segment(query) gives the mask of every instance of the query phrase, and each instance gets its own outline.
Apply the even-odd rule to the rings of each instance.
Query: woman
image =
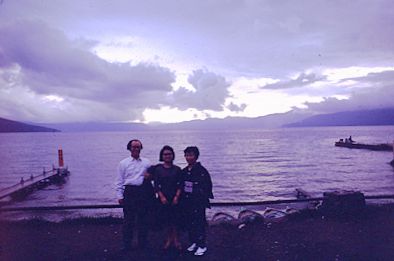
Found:
[[[153,177],[154,185],[160,204],[159,209],[160,221],[167,231],[166,240],[164,245],[164,249],[167,249],[172,246],[180,250],[181,249],[181,245],[179,241],[177,224],[179,224],[179,213],[178,204],[183,185],[180,167],[173,164],[175,156],[173,148],[167,145],[161,149],[159,159],[162,163],[151,167],[147,170]]]
[[[183,196],[184,211],[186,216],[186,226],[189,236],[190,245],[187,249],[188,252],[192,253],[196,256],[203,256],[207,250],[206,239],[206,227],[207,223],[206,216],[206,208],[210,208],[210,199],[213,199],[212,184],[210,175],[206,168],[202,166],[200,162],[197,162],[199,155],[200,155],[199,150],[196,146],[190,146],[183,151],[188,165],[182,170],[182,175],[184,187],[182,196]]]

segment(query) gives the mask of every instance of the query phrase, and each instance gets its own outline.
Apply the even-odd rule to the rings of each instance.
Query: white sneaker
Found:
[[[195,251],[197,247],[196,243],[194,243],[188,247],[187,250],[189,252],[194,252]]]
[[[203,254],[207,251],[207,247],[202,248],[200,247],[199,246],[194,254],[196,256],[200,256],[205,255]]]

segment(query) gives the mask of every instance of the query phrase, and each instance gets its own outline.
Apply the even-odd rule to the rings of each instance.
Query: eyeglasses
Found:
[[[163,153],[163,156],[172,155],[174,154],[171,153]]]

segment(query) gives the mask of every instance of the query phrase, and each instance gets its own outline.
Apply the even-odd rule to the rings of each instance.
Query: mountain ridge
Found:
[[[16,121],[11,120],[3,118],[0,118],[0,133],[15,132],[59,132],[61,131],[56,129],[40,126],[34,125]]]
[[[211,118],[204,120],[195,120],[176,123],[157,123],[153,124],[135,123],[130,123],[84,122],[56,123],[31,123],[29,124],[0,118],[0,132],[24,132],[29,131],[33,132],[42,131],[48,132],[49,131],[82,132],[99,131],[138,131],[171,130],[218,130],[241,129],[262,129],[286,127],[313,127],[336,126],[361,126],[384,125],[394,125],[394,108],[389,108],[366,110],[348,111],[326,114],[313,115],[307,111],[297,110],[252,118],[240,117],[228,117],[223,119]]]
[[[294,123],[286,124],[282,127],[313,127],[336,126],[371,126],[390,125],[394,125],[394,108],[381,108],[379,109],[364,110],[350,111],[345,111],[333,113],[315,115]]]

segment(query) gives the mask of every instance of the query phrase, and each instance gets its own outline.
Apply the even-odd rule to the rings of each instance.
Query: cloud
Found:
[[[353,91],[348,99],[338,99],[333,97],[329,98],[325,98],[323,102],[317,103],[305,103],[310,111],[318,113],[327,113],[343,111],[370,109],[394,107],[394,71],[390,70],[377,73],[371,73],[366,76],[344,79],[344,81],[349,80],[355,81]]]
[[[265,85],[262,89],[255,88],[256,94],[279,93],[295,99],[301,94],[305,97],[311,96],[315,98],[349,96],[348,100],[328,98],[320,105],[308,104],[312,107],[327,110],[368,104],[380,106],[376,99],[385,92],[391,93],[389,75],[368,75],[368,79],[354,79],[356,85],[350,82],[332,82],[317,73],[305,72],[323,72],[328,69],[359,67],[367,68],[392,66],[394,55],[394,12],[394,4],[391,0],[373,1],[368,0],[352,1],[343,0],[333,1],[316,0],[284,1],[277,2],[264,0],[230,1],[226,0],[210,1],[154,1],[118,0],[115,5],[106,0],[88,1],[51,1],[19,0],[15,1],[4,1],[0,7],[0,95],[3,108],[0,115],[16,115],[27,118],[34,111],[34,117],[52,118],[45,111],[66,111],[63,119],[98,117],[94,112],[99,112],[103,119],[122,120],[142,119],[141,111],[146,108],[159,109],[166,106],[183,110],[190,108],[215,111],[236,111],[245,109],[244,103],[250,108],[255,108],[257,99],[242,100],[230,96],[227,89],[233,80],[242,77],[249,79],[278,79],[277,83]],[[119,39],[139,39],[126,47],[116,46],[118,57],[122,57],[122,51],[130,51],[122,63],[111,63],[92,52],[93,48],[108,43],[116,43]],[[173,91],[173,86],[180,87],[180,83],[174,84],[180,74],[184,76],[190,74],[189,81],[194,87],[194,92],[184,87]],[[63,102],[51,102],[51,106],[37,103],[48,95],[54,95],[64,98]],[[16,99],[8,97],[17,89],[25,94],[23,107]],[[287,77],[303,71],[294,80]],[[254,110],[253,116],[268,109]],[[388,97],[383,95],[384,104],[389,104]],[[79,114],[71,108],[77,108],[85,113]],[[368,100],[368,92],[375,98]],[[263,104],[270,109],[275,106]],[[22,109],[17,112],[17,104]]]
[[[229,88],[230,84],[224,77],[211,72],[204,70],[200,69],[195,71],[188,77],[188,82],[193,86],[194,90],[189,90],[185,88],[181,88],[176,91],[172,94],[172,98],[174,102],[173,106],[183,109],[193,108],[201,110],[210,110],[219,111],[223,110],[225,100],[229,95],[228,86]]]
[[[304,73],[302,73],[295,79],[294,79],[286,81],[281,81],[271,84],[264,85],[262,88],[267,89],[284,89],[297,88],[309,85],[316,82],[325,80],[327,78],[324,76],[319,76],[313,73],[308,74]]]
[[[9,23],[0,27],[0,57],[3,58],[0,67],[0,77],[3,84],[0,88],[3,92],[0,98],[7,99],[10,93],[4,90],[17,86],[19,92],[25,92],[23,107],[16,99],[12,100],[24,113],[14,113],[20,119],[29,118],[38,121],[59,119],[56,114],[60,115],[61,121],[74,120],[143,120],[143,112],[145,108],[160,109],[161,106],[169,106],[183,110],[190,108],[219,111],[223,110],[224,103],[229,94],[227,89],[230,85],[223,76],[204,70],[194,70],[187,80],[194,87],[193,91],[181,88],[172,93],[172,85],[175,80],[175,73],[164,67],[157,65],[140,63],[134,66],[127,63],[110,63],[98,57],[88,49],[82,48],[95,46],[93,41],[79,38],[73,42],[60,30],[50,27],[42,21],[20,20],[14,23]],[[53,102],[52,107],[44,102],[37,102],[44,99],[48,94],[63,98],[62,102]],[[3,115],[11,114],[3,107]],[[239,110],[243,107],[230,106],[235,110]]]
[[[41,21],[28,21],[24,20],[14,23],[10,23],[0,27],[0,55],[1,59],[0,68],[2,72],[3,81],[2,90],[16,85],[22,87],[27,92],[35,93],[38,97],[48,95],[56,95],[74,103],[95,103],[96,107],[100,105],[107,108],[118,108],[114,111],[129,111],[128,116],[132,115],[131,111],[141,111],[146,107],[157,107],[158,102],[171,91],[175,76],[169,69],[155,65],[141,63],[135,66],[131,66],[126,63],[110,63],[99,58],[88,50],[78,48],[59,30],[51,28]],[[114,113],[112,118],[121,120],[138,118],[136,114],[131,117],[116,117]],[[81,46],[79,41],[76,46]]]
[[[98,36],[115,34],[137,35],[165,47],[187,59],[202,62],[210,69],[220,67],[258,77],[272,77],[277,78],[315,66],[334,67],[344,67],[358,65],[378,65],[392,63],[394,52],[392,45],[394,41],[394,28],[393,3],[389,0],[384,0],[379,2],[366,0],[354,1],[341,0],[333,2],[321,0],[313,1],[307,0],[278,2],[249,0],[245,1],[181,1],[172,0],[160,2],[154,1],[132,1],[120,0],[113,4],[103,0],[94,1],[94,4],[88,1],[47,1],[43,3],[32,0],[6,1],[3,5],[3,21],[11,20],[15,17],[40,17],[51,24],[73,34]]]
[[[231,111],[235,112],[244,111],[247,106],[246,104],[237,105],[231,102],[228,106],[227,104],[227,109],[229,109]]]
[[[368,73],[367,75],[362,77],[358,77],[346,78],[342,80],[342,82],[349,81],[355,81],[361,83],[383,84],[393,83],[394,79],[394,70],[386,70],[388,71],[378,72]]]

